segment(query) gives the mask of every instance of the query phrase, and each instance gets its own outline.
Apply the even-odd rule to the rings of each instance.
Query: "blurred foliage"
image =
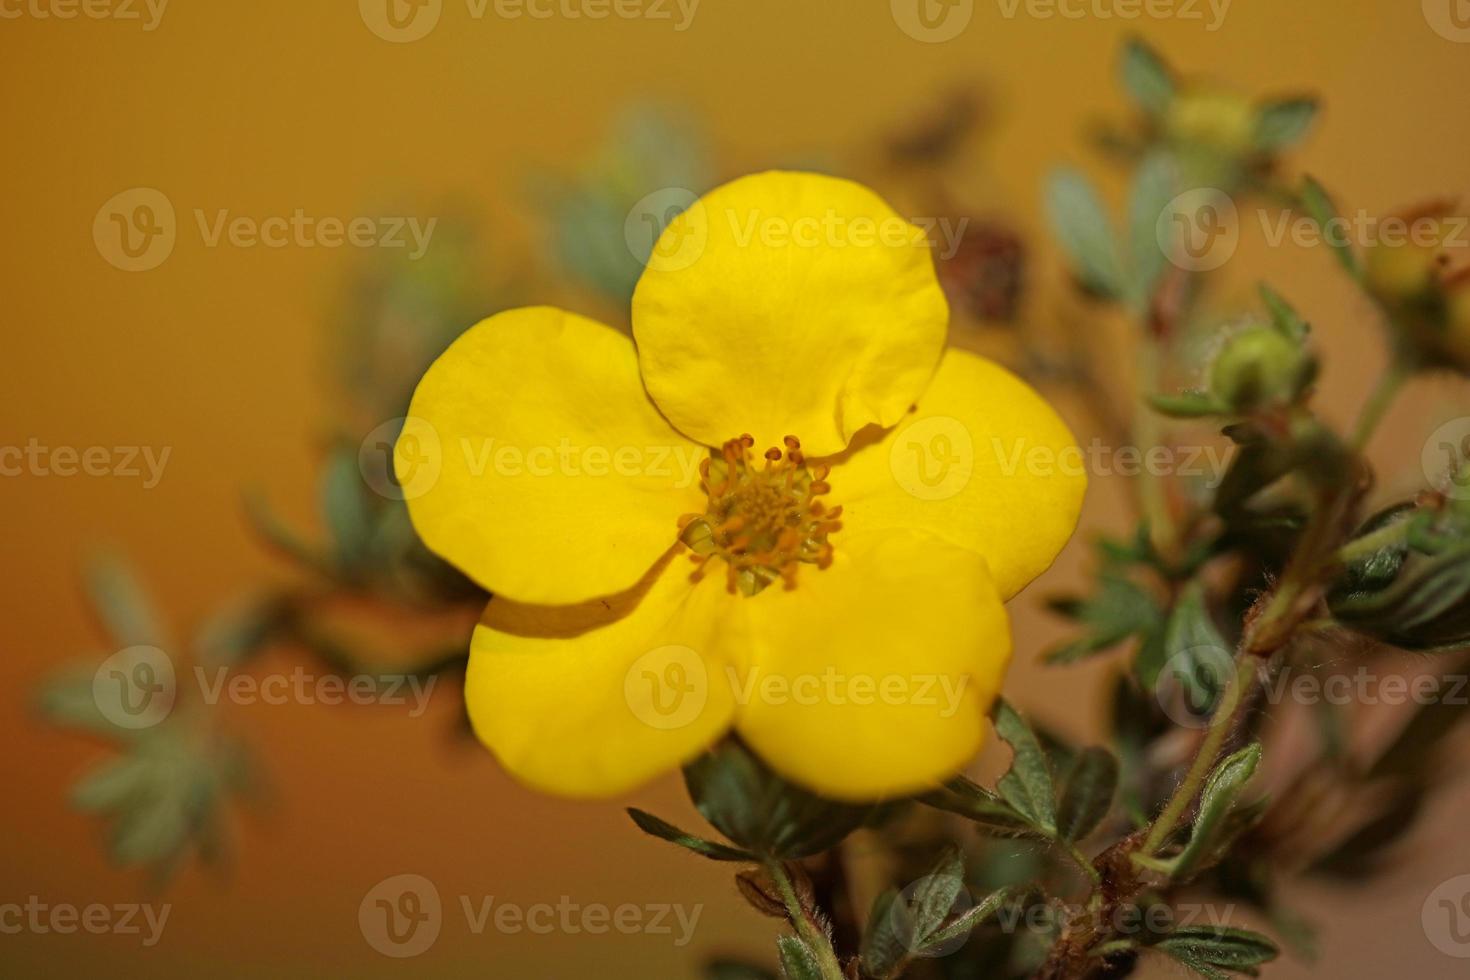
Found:
[[[646,104],[629,110],[615,125],[612,136],[579,174],[562,177],[538,175],[532,189],[548,229],[553,260],[567,277],[603,295],[613,309],[627,310],[636,284],[660,234],[674,217],[716,183],[707,145],[698,124],[683,114]]]

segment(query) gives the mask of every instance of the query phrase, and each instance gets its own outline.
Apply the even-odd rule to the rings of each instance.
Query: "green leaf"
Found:
[[[89,595],[96,610],[113,641],[120,647],[140,645],[165,646],[167,638],[156,610],[132,569],[126,562],[116,556],[104,555],[93,560],[87,571],[87,584]]]
[[[1233,663],[1230,646],[1217,628],[1205,602],[1204,586],[1197,580],[1193,580],[1183,589],[1168,619],[1164,634],[1165,666],[1171,667],[1183,684],[1185,695],[1196,710],[1206,710],[1215,704],[1228,677],[1217,676]],[[1158,672],[1150,675],[1140,674],[1139,679],[1145,689],[1154,690],[1159,682]]]
[[[90,668],[75,667],[66,669],[49,679],[41,686],[38,699],[40,712],[53,724],[103,736],[127,738],[132,733],[119,727],[101,710],[93,683],[96,668],[93,664]]]
[[[1222,760],[1210,774],[1201,793],[1198,811],[1188,844],[1171,863],[1170,873],[1177,878],[1185,878],[1212,857],[1222,839],[1227,820],[1235,806],[1239,797],[1254,774],[1261,760],[1262,750],[1260,743],[1253,743]]]
[[[1085,627],[1085,634],[1078,639],[1052,649],[1044,655],[1048,663],[1061,664],[1075,662],[1093,654],[1109,650],[1133,636],[1147,633],[1161,625],[1163,617],[1159,604],[1151,592],[1135,582],[1121,569],[1105,566],[1099,574],[1097,593],[1084,599],[1071,598],[1051,600],[1049,605],[1053,611],[1075,620]]]
[[[1124,87],[1140,108],[1150,115],[1156,117],[1162,115],[1174,97],[1176,86],[1170,70],[1162,59],[1153,49],[1140,39],[1132,38],[1125,45],[1120,70]]]
[[[1007,701],[998,698],[994,712],[994,722],[998,735],[1012,747],[1013,757],[1010,768],[997,784],[1001,796],[1036,829],[1049,837],[1055,837],[1057,829],[1054,784],[1046,753],[1029,726]]]
[[[1257,149],[1265,154],[1283,151],[1303,139],[1315,120],[1319,109],[1317,100],[1310,98],[1294,98],[1268,103],[1259,110],[1255,124],[1254,142]]]
[[[1261,298],[1271,314],[1273,324],[1290,338],[1300,341],[1306,338],[1310,330],[1309,326],[1289,303],[1263,281],[1258,287]]]
[[[909,896],[909,903],[914,926],[913,943],[915,947],[922,944],[926,938],[939,929],[949,917],[965,882],[964,866],[958,850],[950,850],[930,873],[916,884]]]
[[[203,622],[194,636],[193,647],[199,663],[204,667],[224,666],[233,668],[239,666],[259,652],[272,638],[287,611],[274,596],[253,596],[226,605]]]
[[[1149,155],[1138,167],[1131,187],[1129,203],[1129,232],[1132,271],[1131,296],[1135,309],[1141,312],[1147,310],[1168,260],[1158,238],[1158,223],[1175,195],[1176,172],[1172,159],[1167,153],[1160,151]]]
[[[821,969],[816,955],[798,936],[780,936],[777,941],[779,954],[784,977],[788,980],[822,980]]]
[[[1065,168],[1052,172],[1045,185],[1045,206],[1049,222],[1059,242],[1072,261],[1074,273],[1088,289],[1108,297],[1117,298],[1126,294],[1125,281],[1113,231],[1105,211],[1090,181],[1078,171]]]
[[[916,799],[923,804],[962,816],[977,824],[981,830],[994,836],[1009,837],[1046,837],[1036,830],[1027,819],[1006,801],[983,787],[960,775],[947,782],[943,788],[923,795]]]
[[[1200,964],[1240,972],[1254,972],[1256,968],[1275,959],[1279,954],[1279,948],[1268,938],[1251,930],[1212,926],[1177,928],[1155,946],[1197,971]]]
[[[78,809],[90,811],[110,811],[124,806],[139,794],[147,791],[149,785],[150,767],[144,760],[129,756],[125,756],[93,771],[73,786],[70,795],[71,804]]]
[[[322,556],[316,547],[303,539],[296,531],[281,520],[262,493],[258,492],[248,492],[245,497],[246,516],[254,531],[262,537],[266,543],[302,566],[326,573],[332,573],[331,563]]]
[[[1195,418],[1228,415],[1232,414],[1231,409],[1208,392],[1188,390],[1172,394],[1153,394],[1148,396],[1147,400],[1150,406],[1163,415],[1174,418]]]
[[[931,873],[901,893],[891,889],[875,899],[863,940],[861,958],[865,975],[885,980],[902,975],[905,966],[913,959],[947,955],[963,943],[978,924],[996,913],[1010,895],[1008,890],[1000,889],[978,904],[954,915],[954,909],[965,887],[965,869],[958,850],[947,853]]]
[[[360,474],[357,453],[339,445],[326,459],[320,478],[319,503],[322,520],[329,533],[337,559],[343,566],[351,567],[360,563],[367,555],[371,544],[372,516],[366,497],[370,490]]]
[[[1063,780],[1057,817],[1058,834],[1062,840],[1075,841],[1083,839],[1096,828],[1110,809],[1118,781],[1119,766],[1115,757],[1104,748],[1090,747],[1078,754]]]
[[[1207,980],[1229,980],[1229,975],[1200,958],[1191,950],[1186,947],[1175,949],[1160,944],[1157,948],[1164,952],[1173,959]]]
[[[1011,896],[1010,889],[1001,889],[989,895],[981,902],[955,917],[951,921],[928,936],[924,943],[915,953],[920,956],[932,956],[949,944],[969,935],[976,927],[996,914]]]
[[[1362,273],[1360,262],[1347,236],[1341,232],[1331,233],[1333,227],[1342,227],[1338,209],[1322,185],[1311,176],[1305,176],[1299,198],[1308,215],[1322,230],[1323,238],[1333,250],[1339,262],[1347,272],[1355,278],[1360,278]]]
[[[780,777],[737,740],[729,739],[720,743],[684,767],[685,784],[700,813],[733,843],[763,856],[792,860],[828,851],[866,821],[873,811],[872,806],[847,804],[825,799]]]
[[[864,973],[871,977],[886,978],[894,974],[903,964],[910,952],[908,942],[914,931],[912,917],[907,903],[902,900],[897,889],[888,889],[877,896],[870,911],[866,929],[861,942],[860,956]]]
[[[627,808],[628,813],[638,827],[647,834],[670,842],[713,860],[722,861],[756,861],[755,856],[747,852],[689,834],[651,814],[636,808]]]

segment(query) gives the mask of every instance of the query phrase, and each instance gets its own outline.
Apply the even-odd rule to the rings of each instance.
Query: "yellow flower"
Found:
[[[691,759],[732,729],[781,774],[830,797],[858,800],[914,791],[956,772],[976,753],[1011,651],[1004,602],[1048,566],[1073,530],[1086,482],[1071,434],[1038,394],[1001,368],[967,353],[943,350],[948,314],[923,234],[864,187],[832,177],[770,172],[733,181],[702,198],[665,228],[632,299],[633,339],[571,313],[545,307],[507,311],[470,328],[428,371],[415,394],[395,462],[422,540],[495,594],[473,637],[465,694],[476,733],[517,778],[566,795],[616,795]],[[429,487],[414,486],[427,433],[440,445]]]

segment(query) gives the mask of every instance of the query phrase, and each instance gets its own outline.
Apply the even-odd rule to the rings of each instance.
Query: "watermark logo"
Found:
[[[443,0],[359,0],[359,10],[362,20],[369,30],[380,38],[391,43],[410,43],[424,38],[436,27],[442,14]]]
[[[109,656],[98,668],[93,679],[93,697],[98,710],[110,722],[122,729],[139,730],[153,727],[168,717],[176,700],[177,688],[174,666],[167,654],[158,647],[137,644]]]
[[[374,428],[360,444],[358,456],[359,469],[366,483],[373,491],[386,498],[399,501],[416,499],[429,492],[437,483],[442,472],[443,459],[441,442],[436,428],[424,419],[410,416],[392,419]]]
[[[1470,499],[1470,416],[1462,416],[1445,422],[1432,433],[1424,444],[1421,454],[1421,462],[1424,474],[1429,483],[1455,499]]]
[[[638,262],[657,272],[676,272],[688,268],[702,256],[708,240],[708,223],[704,208],[695,193],[685,188],[671,187],[660,189],[646,195],[633,205],[625,219],[624,237],[630,252]],[[675,225],[675,221],[681,214],[686,216]]]
[[[691,648],[679,645],[667,645],[648,652],[634,662],[625,675],[624,692],[626,703],[638,719],[654,729],[671,730],[685,727],[699,718],[707,703],[709,692],[708,670],[702,658]]]
[[[1428,895],[1421,910],[1421,920],[1426,936],[1434,947],[1449,957],[1465,959],[1470,958],[1470,874],[1458,876],[1442,883]]]
[[[1238,210],[1230,196],[1215,188],[1197,188],[1185,192],[1172,199],[1157,219],[1155,231],[1158,244],[1164,255],[1176,266],[1189,271],[1202,272],[1214,270],[1225,264],[1234,254],[1239,243],[1240,225]]]
[[[949,499],[960,493],[971,480],[975,460],[973,440],[967,427],[957,419],[946,416],[933,416],[914,423],[900,432],[890,448],[889,457],[890,469],[899,486],[916,498],[932,501]]]
[[[1445,39],[1458,43],[1470,43],[1470,0],[1421,0],[1423,14],[1431,29]]]
[[[100,207],[93,222],[93,239],[99,254],[114,267],[127,272],[141,272],[157,268],[171,255],[178,237],[175,211],[168,197],[156,189],[145,187],[135,187],[116,194]]]
[[[903,32],[913,39],[926,43],[940,43],[954,39],[968,27],[974,15],[974,0],[890,0],[890,9],[895,22]]]
[[[1235,662],[1231,653],[1222,647],[1211,645],[1200,645],[1186,648],[1175,653],[1167,660],[1158,678],[1155,695],[1164,711],[1180,727],[1200,729],[1207,727],[1235,672]]]
[[[369,890],[360,903],[358,915],[359,927],[365,939],[374,950],[388,957],[407,958],[418,956],[430,949],[438,939],[443,923],[443,911],[439,893],[433,882],[421,875],[409,873],[386,878]]]

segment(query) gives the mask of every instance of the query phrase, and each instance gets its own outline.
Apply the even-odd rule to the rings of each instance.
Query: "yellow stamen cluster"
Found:
[[[785,436],[783,449],[774,447],[764,452],[764,466],[752,457],[753,437],[748,434],[725,442],[718,456],[712,456],[701,464],[702,486],[708,496],[707,513],[681,516],[679,540],[694,552],[690,557],[697,567],[690,577],[697,581],[703,577],[711,560],[717,557],[726,561],[727,590],[751,596],[779,580],[787,590],[795,588],[798,566],[804,562],[825,569],[832,561],[832,547],[827,537],[841,528],[841,507],[828,509],[819,498],[829,493],[827,466],[808,467],[795,436]]]

